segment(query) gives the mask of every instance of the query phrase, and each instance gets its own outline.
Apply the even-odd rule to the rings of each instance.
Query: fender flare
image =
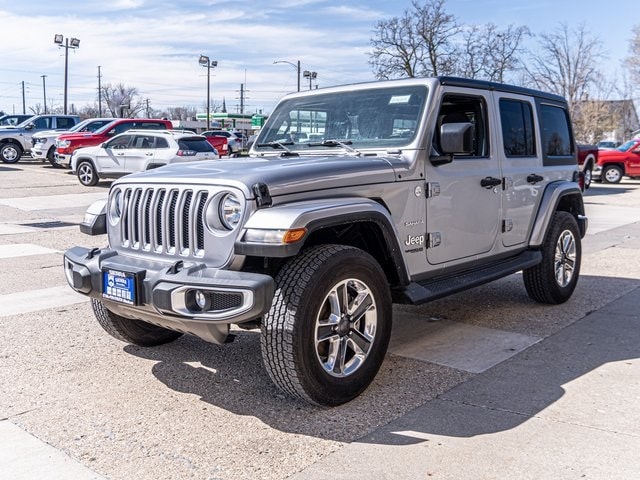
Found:
[[[579,186],[575,182],[561,181],[550,183],[545,189],[533,226],[529,244],[532,247],[539,247],[543,243],[554,213],[559,209],[568,211],[576,217],[582,238],[586,233],[587,225],[582,194]],[[565,202],[572,207],[570,209],[558,207]]]
[[[376,201],[365,198],[327,198],[310,201],[294,202],[257,210],[245,224],[235,243],[235,253],[241,255],[282,258],[295,256],[301,251],[310,235],[323,228],[367,222],[374,223],[380,230],[389,253],[392,259],[396,273],[401,283],[406,283],[410,280],[398,240],[398,235],[390,214],[386,208]],[[248,243],[244,241],[246,231],[250,229],[273,230],[289,230],[303,228],[307,230],[303,238],[298,242],[287,244]]]

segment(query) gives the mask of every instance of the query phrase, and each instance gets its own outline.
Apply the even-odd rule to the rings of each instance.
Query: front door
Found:
[[[131,140],[131,135],[120,135],[112,139],[105,143],[103,148],[99,148],[96,155],[96,166],[103,176],[111,177],[123,175],[125,166],[125,153]]]
[[[154,150],[155,136],[144,134],[134,134],[133,138],[125,152],[125,172],[128,173],[143,171],[147,169],[149,164],[153,163],[155,148]]]
[[[427,162],[426,177],[431,195],[427,200],[427,261],[433,265],[481,256],[492,249],[499,234],[502,187],[502,177],[498,159],[492,151],[489,132],[496,126],[491,125],[491,117],[489,109],[491,93],[468,89],[456,89],[456,92],[445,90],[442,96],[433,140],[431,161]],[[474,128],[474,151],[464,155],[458,154],[448,163],[439,163],[445,158],[440,147],[441,124],[470,122]]]

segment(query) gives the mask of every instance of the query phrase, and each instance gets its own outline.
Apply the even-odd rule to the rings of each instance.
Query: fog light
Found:
[[[205,310],[207,306],[208,301],[207,297],[202,291],[198,290],[195,293],[195,301],[200,310]]]

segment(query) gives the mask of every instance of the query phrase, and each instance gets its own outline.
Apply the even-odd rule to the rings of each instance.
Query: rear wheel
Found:
[[[619,166],[615,165],[609,165],[604,168],[602,174],[602,178],[605,183],[615,184],[619,183],[622,179],[623,175],[623,170]]]
[[[129,319],[116,314],[108,310],[100,300],[91,299],[92,307],[96,318],[103,329],[113,337],[124,342],[146,347],[156,346],[172,342],[184,334],[177,332],[153,325],[139,320]]]
[[[77,175],[80,183],[86,186],[95,186],[98,182],[99,178],[96,170],[92,163],[88,161],[83,161],[78,164],[77,169]]]
[[[571,297],[578,280],[581,262],[581,242],[578,225],[573,215],[567,212],[560,211],[555,213],[546,238],[542,246],[542,254],[543,258],[541,263],[523,271],[523,279],[527,292],[531,298],[541,303],[552,304],[559,304],[565,302]]]
[[[12,164],[18,162],[22,154],[22,149],[17,145],[13,143],[6,143],[0,147],[0,159],[5,163]]]
[[[311,248],[285,265],[276,277],[276,290],[272,307],[262,321],[261,344],[264,364],[273,382],[285,392],[314,404],[332,406],[348,402],[365,390],[374,378],[384,358],[390,337],[392,317],[390,293],[385,275],[378,263],[367,253],[356,248],[337,245],[324,245]]]

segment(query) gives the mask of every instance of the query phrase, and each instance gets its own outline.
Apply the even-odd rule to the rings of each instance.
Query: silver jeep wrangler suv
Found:
[[[453,78],[410,79],[343,86],[292,94],[284,98],[270,115],[247,158],[169,166],[123,178],[113,183],[106,203],[91,205],[80,228],[88,234],[108,234],[108,246],[101,249],[72,248],[65,253],[64,266],[67,280],[74,289],[91,297],[96,319],[111,336],[126,342],[149,347],[171,342],[186,333],[220,344],[230,340],[230,323],[245,328],[260,327],[263,362],[274,383],[289,394],[318,405],[337,405],[355,398],[370,384],[383,361],[391,333],[392,303],[420,304],[521,271],[526,290],[539,303],[562,304],[572,295],[580,272],[581,240],[587,228],[570,119],[563,97],[507,85]]]

